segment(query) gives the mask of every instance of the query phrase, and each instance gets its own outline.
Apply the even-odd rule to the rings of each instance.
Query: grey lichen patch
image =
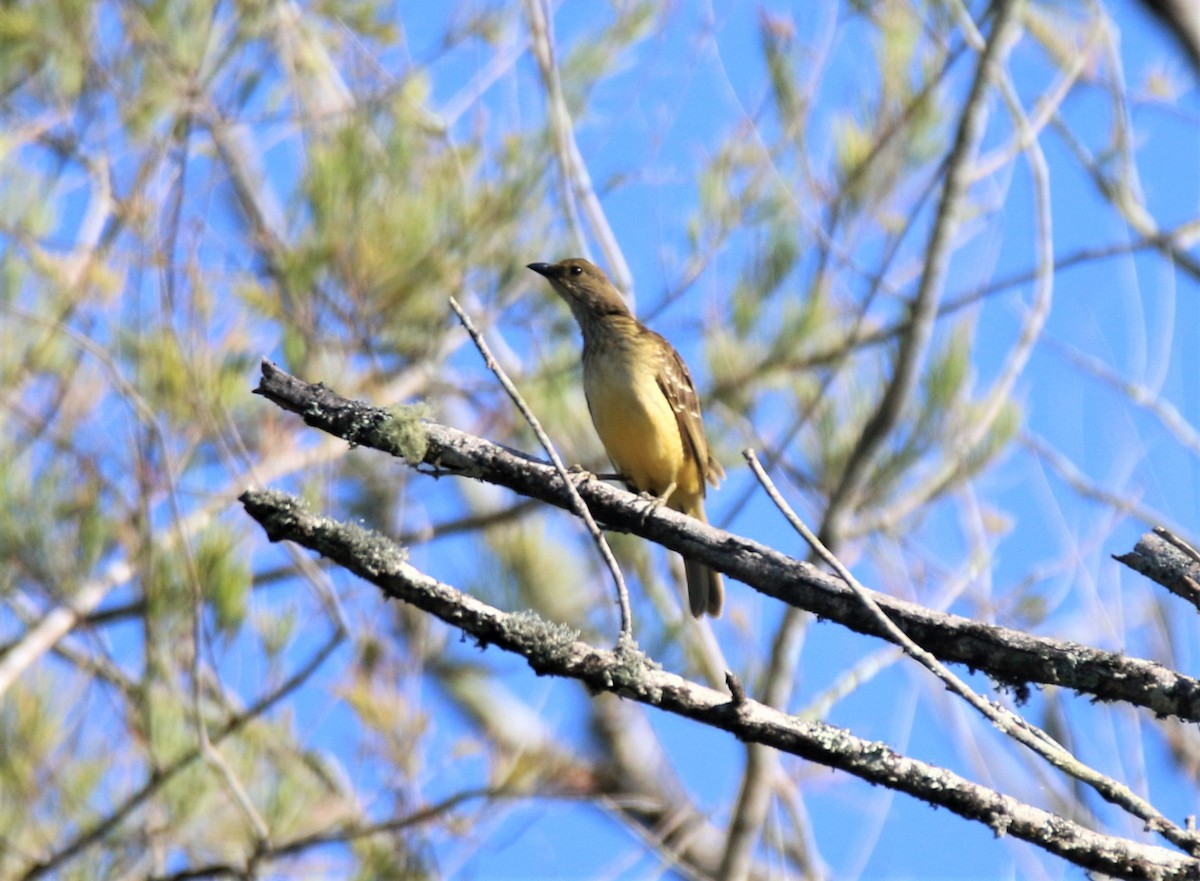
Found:
[[[508,618],[515,636],[527,641],[527,645],[536,646],[541,654],[547,657],[559,658],[565,653],[570,651],[578,641],[581,634],[579,630],[545,619],[528,610],[515,613]]]
[[[635,667],[639,670],[661,671],[662,666],[642,651],[633,637],[627,634],[622,634],[619,638],[614,652],[621,666]]]
[[[823,749],[832,753],[845,753],[852,749],[851,737],[848,732],[843,729],[814,720],[807,720],[797,716],[792,717],[806,727],[806,736],[811,737]],[[887,749],[884,745],[877,742],[868,742],[864,745],[863,752],[865,756],[875,758],[878,748]]]
[[[434,412],[432,406],[424,402],[411,405],[400,405],[390,408],[386,411],[389,418],[379,427],[380,434],[409,465],[416,465],[423,462],[428,448],[428,436],[422,421],[432,418]]]
[[[641,651],[633,641],[622,639],[613,654],[616,662],[611,668],[609,678],[612,686],[620,693],[638,694],[646,697],[652,703],[660,703],[662,698],[661,689],[650,685],[648,674],[662,670],[660,666]]]
[[[327,521],[336,532],[337,541],[358,565],[365,575],[374,576],[390,573],[398,563],[404,562],[407,558],[407,550],[380,534],[354,523],[338,523],[334,521]]]

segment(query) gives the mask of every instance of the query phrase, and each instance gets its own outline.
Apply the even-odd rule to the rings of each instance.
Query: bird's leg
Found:
[[[594,479],[602,481],[613,481],[627,483],[626,479],[623,475],[613,472],[592,472],[588,470],[580,464],[573,464],[567,467],[568,473],[576,477],[576,484],[579,485]]]
[[[577,489],[587,484],[599,476],[589,471],[579,464],[574,464],[567,467],[567,473],[569,478],[574,484]]]
[[[639,497],[648,503],[641,516],[641,520],[644,524],[645,519],[653,512],[657,510],[667,503],[677,487],[677,481],[672,481],[666,489],[660,494],[655,494],[649,491],[639,493]]]
[[[567,467],[568,472],[575,475],[582,475],[584,479],[595,479],[603,481],[612,481],[624,483],[628,485],[628,479],[623,475],[616,472],[590,472],[580,464],[574,464]]]

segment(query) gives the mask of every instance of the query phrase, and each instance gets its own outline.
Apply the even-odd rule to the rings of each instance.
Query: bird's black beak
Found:
[[[545,277],[549,277],[553,268],[551,265],[543,262],[536,262],[527,265],[527,268]]]

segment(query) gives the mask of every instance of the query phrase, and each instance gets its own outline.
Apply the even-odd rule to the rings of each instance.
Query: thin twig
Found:
[[[970,169],[978,149],[986,118],[986,99],[996,57],[1006,49],[1014,0],[997,0],[992,34],[978,63],[965,105],[960,115],[955,140],[945,162],[946,171],[941,197],[929,238],[920,285],[909,309],[907,331],[901,338],[891,378],[851,452],[827,507],[821,533],[836,547],[860,503],[860,496],[874,471],[874,461],[908,406],[931,340],[961,209],[969,184]],[[726,878],[743,879],[748,872],[753,839],[763,825],[769,804],[767,783],[775,759],[752,745],[747,749],[747,764],[730,828],[723,867]],[[781,706],[792,688],[794,660],[807,616],[788,609],[773,641],[764,699],[771,706]]]
[[[540,443],[558,471],[569,494],[573,512],[582,518],[615,583],[620,611],[620,641],[633,643],[632,618],[628,591],[618,564],[602,533],[579,494],[576,487],[552,442],[519,392],[492,354],[482,335],[455,298],[451,296],[449,303],[482,356],[487,367],[494,375],[534,431]]]
[[[265,847],[254,856],[259,865],[297,856],[311,849],[333,844],[346,844],[377,835],[390,833],[439,820],[466,802],[473,800],[492,801],[513,794],[510,790],[502,786],[463,790],[437,802],[402,815],[378,822],[360,825],[349,824],[333,830],[311,833],[282,844]],[[243,878],[247,876],[246,867],[231,861],[189,867],[169,874],[150,876],[155,881],[196,881],[209,878]],[[540,798],[557,798],[567,800],[572,796],[561,796],[553,793],[537,792]]]
[[[1056,115],[1053,122],[1055,130],[1080,165],[1088,174],[1102,197],[1109,203],[1126,225],[1144,241],[1151,242],[1176,267],[1181,269],[1194,279],[1200,279],[1200,262],[1185,249],[1189,243],[1186,238],[1164,235],[1141,197],[1140,190],[1120,176],[1113,177],[1109,171],[1111,163],[1097,160],[1078,138],[1064,119]]]
[[[1082,497],[1100,503],[1123,517],[1134,517],[1148,528],[1161,524],[1167,524],[1181,532],[1186,531],[1183,526],[1173,522],[1165,512],[1142,503],[1136,493],[1105,488],[1096,483],[1087,475],[1068,457],[1040,437],[1027,431],[1019,435],[1018,442],[1032,453],[1075,492]]]
[[[1194,456],[1200,456],[1200,429],[1190,423],[1175,405],[1163,397],[1160,389],[1151,387],[1145,383],[1127,379],[1100,358],[1082,351],[1072,345],[1051,338],[1047,340],[1048,345],[1060,353],[1073,364],[1127,398],[1135,406],[1147,410],[1176,441]]]

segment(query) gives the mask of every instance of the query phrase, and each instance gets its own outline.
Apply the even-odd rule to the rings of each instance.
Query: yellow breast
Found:
[[[692,456],[687,456],[676,417],[656,380],[658,363],[637,345],[616,344],[605,347],[603,355],[584,359],[584,389],[595,428],[614,466],[637,490],[660,495],[674,482],[677,487],[675,495],[691,497],[703,492],[698,468]]]

